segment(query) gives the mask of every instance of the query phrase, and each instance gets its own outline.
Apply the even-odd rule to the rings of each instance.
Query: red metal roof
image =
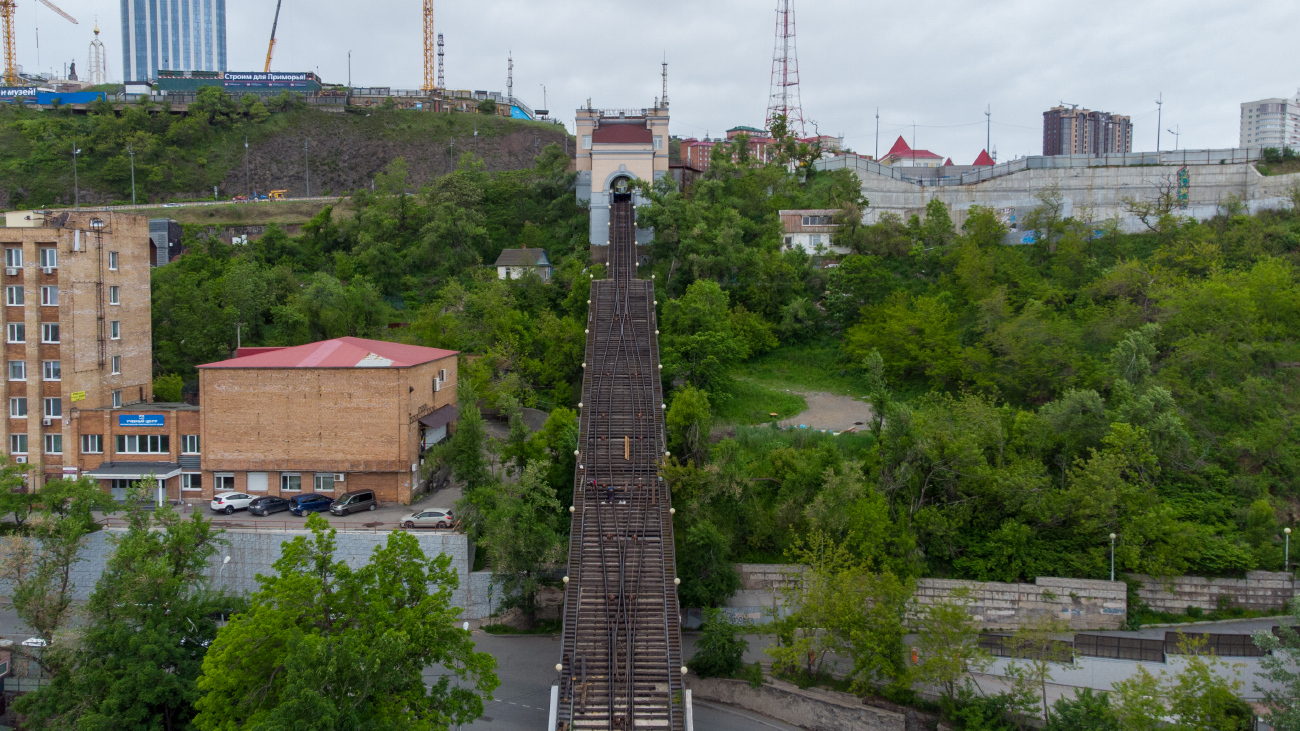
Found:
[[[893,155],[905,153],[911,151],[911,149],[907,144],[902,136],[899,136],[893,146],[886,155],[886,157]]]
[[[345,337],[298,346],[280,349],[198,366],[204,368],[270,369],[311,368],[409,367],[457,355],[455,351],[350,337]]]
[[[995,162],[986,150],[982,150],[980,154],[973,163],[974,166],[994,166]]]
[[[622,123],[602,121],[600,125],[593,133],[593,143],[653,143],[653,132],[645,126],[645,121],[640,121],[636,123]]]
[[[241,347],[237,349],[235,357],[240,358],[284,349],[284,346],[274,346],[272,347]]]
[[[944,166],[953,166],[953,163],[950,157],[945,161]]]

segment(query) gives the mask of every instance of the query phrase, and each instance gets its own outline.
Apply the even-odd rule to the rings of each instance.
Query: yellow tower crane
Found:
[[[270,73],[274,48],[276,43],[276,32],[278,25],[278,17],[280,13],[281,5],[281,0],[277,0],[277,5],[266,60],[264,69],[264,73]]]
[[[19,82],[15,45],[14,20],[14,15],[17,4],[15,0],[0,0],[0,19],[3,25],[3,40],[5,61],[4,74],[4,85],[9,86],[17,86]],[[73,24],[78,24],[77,20],[48,0],[38,0],[42,3]]]
[[[424,0],[423,11],[424,45],[424,81],[422,91],[433,92],[436,88],[437,40],[434,25],[434,9],[433,0]]]

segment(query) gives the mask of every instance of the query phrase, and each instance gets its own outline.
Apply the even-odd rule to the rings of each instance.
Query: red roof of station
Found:
[[[600,124],[593,133],[593,142],[600,143],[620,144],[627,143],[651,143],[653,139],[653,131],[645,126],[645,121],[625,122],[606,120],[601,120]]]
[[[980,154],[973,163],[974,166],[994,166],[995,162],[986,150],[982,150]]]
[[[914,150],[908,146],[903,137],[899,136],[891,149],[884,157],[886,159],[891,157],[917,159],[941,159],[940,156],[927,150],[919,149]]]
[[[197,366],[201,368],[229,368],[248,369],[410,367],[456,355],[455,351],[350,337],[343,337],[294,347],[258,349],[264,351],[213,363]]]
[[[951,158],[947,158],[946,162],[945,160],[944,166],[952,166],[954,165]]]

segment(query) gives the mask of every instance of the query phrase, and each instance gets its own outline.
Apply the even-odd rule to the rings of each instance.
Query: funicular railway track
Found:
[[[653,284],[636,278],[635,214],[629,193],[617,193],[612,204],[608,279],[591,282],[591,289],[570,547],[559,692],[558,729],[648,729],[685,730],[680,632],[669,494],[657,475],[666,448]]]

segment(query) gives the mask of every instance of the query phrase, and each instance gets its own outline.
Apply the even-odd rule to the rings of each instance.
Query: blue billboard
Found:
[[[35,87],[0,87],[0,100],[11,100],[18,97],[33,98],[37,96],[39,90]]]
[[[119,423],[119,427],[131,428],[154,427],[160,428],[165,426],[165,415],[160,414],[146,415],[137,415],[119,414],[118,419]]]

